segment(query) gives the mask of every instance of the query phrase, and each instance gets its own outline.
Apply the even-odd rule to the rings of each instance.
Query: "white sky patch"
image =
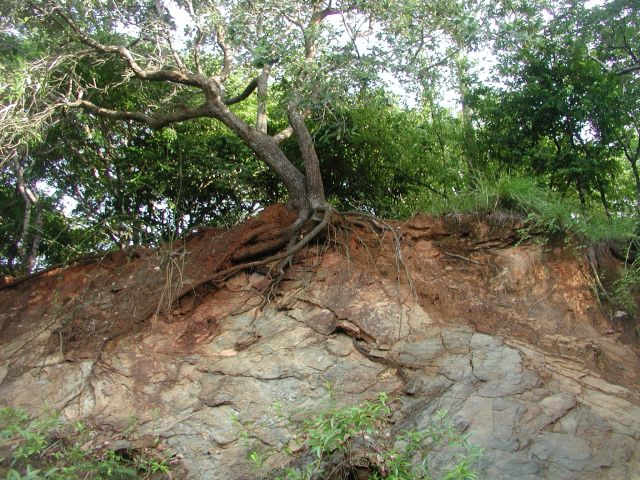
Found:
[[[61,203],[62,209],[64,216],[71,217],[75,208],[77,207],[78,203],[75,199],[66,195],[61,198],[60,205]],[[48,196],[54,196],[56,192],[56,188],[55,188],[44,180],[36,182],[36,191],[44,194]]]
[[[36,187],[37,192],[42,192],[46,195],[53,195],[56,191],[56,189],[45,181],[43,180],[36,182],[35,188]]]
[[[176,26],[174,33],[174,39],[176,48],[181,50],[185,48],[187,39],[185,32],[188,26],[193,24],[192,18],[189,12],[182,8],[176,3],[173,1],[166,1],[165,5],[174,21]]]

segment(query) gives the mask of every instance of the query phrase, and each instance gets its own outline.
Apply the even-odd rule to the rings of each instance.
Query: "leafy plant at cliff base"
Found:
[[[170,460],[154,449],[142,451],[126,448],[115,451],[109,447],[109,442],[98,440],[97,434],[80,421],[63,423],[58,415],[51,415],[38,419],[33,419],[24,410],[0,407],[0,474],[6,480],[35,480],[46,479],[57,480],[146,479],[170,478]]]
[[[472,480],[478,478],[473,466],[481,454],[481,450],[468,442],[467,436],[459,433],[449,419],[446,411],[437,411],[431,424],[424,430],[408,430],[393,434],[387,393],[380,393],[375,400],[365,402],[357,406],[335,407],[321,412],[313,418],[304,422],[295,439],[290,445],[302,443],[300,450],[306,452],[289,466],[276,473],[276,480],[312,480],[344,478],[363,478],[364,474],[371,480],[427,480],[439,478],[447,480]],[[436,467],[432,464],[433,457],[446,448],[454,463]],[[250,455],[250,459],[259,459],[258,466],[263,468],[265,456],[253,451]],[[289,446],[285,451],[291,453]]]

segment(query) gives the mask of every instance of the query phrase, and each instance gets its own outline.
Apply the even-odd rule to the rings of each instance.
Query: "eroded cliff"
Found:
[[[284,465],[289,459],[282,451],[294,435],[293,427],[273,412],[276,403],[287,417],[307,418],[325,406],[330,395],[339,404],[354,404],[384,391],[392,394],[393,419],[398,427],[423,428],[437,409],[447,409],[458,427],[486,450],[479,466],[483,479],[640,479],[640,356],[626,325],[611,324],[610,313],[596,299],[588,265],[578,249],[515,243],[519,219],[495,214],[485,218],[451,216],[437,219],[419,216],[394,228],[402,239],[399,251],[393,238],[356,225],[330,232],[326,241],[301,252],[268,304],[260,293],[265,284],[264,272],[239,273],[220,285],[206,284],[206,274],[233,243],[233,232],[204,231],[164,255],[152,250],[112,255],[99,262],[52,272],[0,289],[0,401],[38,413],[45,403],[71,418],[88,417],[114,433],[124,431],[136,417],[139,437],[158,438],[182,455],[180,477],[195,479],[243,479],[256,477],[241,437],[243,429],[276,452],[266,460],[270,468]],[[169,312],[157,314],[159,302],[171,289],[181,296]],[[178,268],[168,282],[166,273],[169,260]]]

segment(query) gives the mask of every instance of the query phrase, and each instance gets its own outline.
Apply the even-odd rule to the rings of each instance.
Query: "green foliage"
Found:
[[[640,212],[639,138],[640,84],[631,46],[638,41],[639,5],[619,0],[588,6],[569,1],[433,2],[429,0],[334,2],[343,11],[339,22],[312,23],[313,9],[292,1],[220,2],[227,7],[215,12],[207,2],[194,4],[193,20],[182,32],[173,32],[180,45],[174,56],[164,34],[134,38],[137,24],[143,31],[175,26],[175,19],[162,17],[152,2],[133,0],[114,10],[94,0],[69,3],[68,10],[80,28],[101,42],[127,45],[141,64],[171,70],[181,57],[184,69],[194,71],[197,57],[204,75],[215,75],[223,64],[222,51],[211,40],[224,28],[234,67],[220,95],[233,98],[269,63],[268,134],[274,134],[287,126],[286,106],[293,99],[311,112],[307,120],[318,152],[327,198],[339,209],[359,209],[384,216],[402,217],[421,209],[433,212],[511,210],[529,217],[525,234],[569,229],[588,241],[628,237]],[[141,244],[157,245],[201,225],[230,226],[268,204],[284,201],[287,196],[280,180],[229,127],[208,117],[177,123],[158,131],[134,122],[114,122],[82,111],[51,106],[52,99],[83,99],[113,110],[159,115],[201,105],[203,91],[181,83],[141,81],[117,56],[88,51],[65,22],[30,3],[10,2],[0,5],[0,104],[0,153],[10,153],[25,165],[25,180],[38,195],[43,214],[41,232],[30,226],[29,236],[41,236],[36,267],[41,268],[90,252]],[[25,210],[10,171],[5,168],[0,179],[0,272],[17,275],[25,271],[18,251]],[[492,82],[478,80],[469,52],[481,42],[493,50],[498,62]],[[230,109],[249,126],[254,123],[258,102],[254,94]],[[438,105],[437,99],[445,96],[442,85],[453,86],[461,95],[462,115]],[[281,144],[285,154],[302,171],[303,164],[294,138]],[[305,58],[310,41],[315,41],[315,58]],[[387,76],[395,73],[398,84],[391,88]],[[397,98],[399,85],[406,98]],[[196,56],[194,46],[204,41]]]
[[[139,452],[129,451],[123,455],[108,449],[108,442],[99,442],[94,432],[81,422],[67,423],[62,422],[58,415],[45,416],[39,419],[33,419],[23,410],[4,407],[0,409],[0,439],[4,448],[0,451],[0,471],[6,480],[44,479],[59,480],[102,480],[115,479],[119,480],[143,478],[148,479],[161,479],[170,473],[168,459],[153,452]]]
[[[46,192],[34,186],[40,180],[31,168],[26,173],[28,182],[37,193],[39,205],[31,207],[31,224],[27,234],[30,240],[37,234],[41,239],[38,250],[38,269],[44,268],[61,263],[66,263],[71,259],[96,250],[110,247],[104,222],[95,224],[77,217],[66,215],[64,202],[60,197],[62,191]],[[0,174],[0,274],[18,275],[24,272],[24,266],[17,247],[22,237],[25,206],[24,200],[17,192],[16,182],[13,173],[8,169],[1,169]],[[34,220],[38,214],[39,208],[43,219],[39,228]]]
[[[415,210],[437,215],[449,213],[471,213],[512,212],[522,215],[525,219],[525,227],[521,232],[522,236],[540,235],[548,237],[567,232],[574,234],[579,241],[589,244],[605,241],[628,241],[636,236],[636,223],[633,218],[622,216],[608,218],[600,211],[585,211],[576,197],[565,194],[561,194],[543,186],[532,177],[498,174],[500,175],[477,175],[472,184],[444,199],[422,192],[416,196],[413,202]],[[405,210],[404,215],[413,213]]]
[[[509,82],[509,88],[490,93],[485,89],[478,90],[474,106],[483,117],[484,127],[481,131],[482,148],[493,160],[512,169],[520,169],[531,174],[547,177],[550,185],[561,191],[575,189],[583,203],[591,192],[609,193],[613,186],[610,181],[622,168],[608,133],[615,120],[612,116],[616,112],[621,85],[617,78],[604,72],[601,67],[589,59],[586,47],[579,42],[569,40],[547,39],[523,48],[514,55],[515,68],[506,70],[505,74],[514,77]]]
[[[342,103],[334,105],[329,116],[315,117],[310,125],[320,162],[326,194],[335,206],[342,209],[363,209],[384,216],[394,215],[401,207],[410,203],[410,197],[418,191],[428,191],[441,196],[445,190],[461,183],[459,172],[462,167],[462,127],[460,122],[451,112],[432,103],[428,104],[422,109],[402,109],[393,98],[381,91],[366,90]],[[296,145],[292,143],[287,146],[287,155],[302,165]]]
[[[277,480],[316,480],[332,478],[351,478],[356,470],[366,471],[371,480],[417,480],[421,479],[472,480],[478,478],[473,466],[481,454],[481,450],[468,442],[467,436],[459,434],[445,412],[437,411],[432,423],[425,429],[394,432],[390,417],[389,399],[387,394],[381,392],[375,400],[365,402],[357,406],[332,407],[320,412],[312,418],[304,421],[298,427],[296,437],[289,445],[297,445],[299,458],[293,462],[297,466],[289,466],[274,474]],[[268,470],[268,452],[251,450],[248,457],[259,471]],[[435,466],[431,463],[435,455],[448,452],[449,464]],[[285,451],[291,453],[291,448],[286,446]]]
[[[640,261],[636,260],[633,264],[625,266],[619,279],[613,284],[613,297],[620,307],[629,314],[637,318],[638,310],[637,298],[640,285]]]

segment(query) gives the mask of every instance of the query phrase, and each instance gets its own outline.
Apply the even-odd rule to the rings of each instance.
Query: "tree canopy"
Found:
[[[88,251],[160,242],[201,225],[230,225],[270,204],[287,201],[298,217],[269,248],[286,245],[309,220],[319,223],[334,206],[393,216],[444,204],[456,209],[456,199],[478,186],[478,180],[505,174],[526,176],[574,206],[573,216],[603,214],[611,219],[640,215],[638,52],[638,5],[616,0],[590,6],[570,1],[426,0],[205,1],[187,0],[38,0],[4,2],[1,8],[0,66],[2,77],[0,124],[2,246],[0,266],[8,273],[27,272]],[[480,75],[479,55],[494,59],[491,75]]]

